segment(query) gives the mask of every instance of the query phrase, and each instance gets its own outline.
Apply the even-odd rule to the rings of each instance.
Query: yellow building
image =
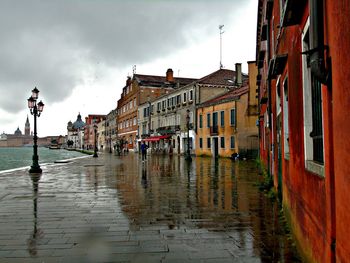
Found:
[[[257,108],[258,102],[255,95],[256,91],[256,83],[250,79],[256,78],[257,73],[255,64],[252,62],[248,62],[249,68],[249,82],[242,85],[224,94],[200,104],[197,108],[197,129],[196,142],[198,147],[196,147],[196,155],[200,156],[203,155],[212,156],[231,157],[236,153],[243,157],[252,157],[256,156],[258,149],[258,130],[256,123],[258,116]]]

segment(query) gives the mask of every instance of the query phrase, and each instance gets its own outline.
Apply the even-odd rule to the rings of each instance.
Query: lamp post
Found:
[[[32,94],[31,96],[28,100],[28,108],[30,109],[30,113],[34,116],[34,132],[33,143],[34,141],[33,148],[33,156],[32,158],[33,162],[31,167],[29,171],[29,173],[42,173],[42,170],[39,165],[38,161],[39,159],[37,149],[37,117],[41,117],[40,116],[43,110],[44,104],[41,100],[38,104],[37,102],[39,91],[36,87],[32,90]]]
[[[151,102],[149,94],[147,99],[148,105],[148,132],[150,138],[151,135],[151,111],[152,113],[151,108]]]
[[[97,126],[95,123],[93,127],[94,129],[94,152],[93,157],[96,157],[94,158],[98,157],[97,152]]]
[[[184,158],[188,161],[192,161],[191,155],[190,152],[190,138],[189,134],[190,124],[190,116],[189,114],[190,112],[188,108],[187,111],[186,119],[187,125],[187,151],[186,158]]]

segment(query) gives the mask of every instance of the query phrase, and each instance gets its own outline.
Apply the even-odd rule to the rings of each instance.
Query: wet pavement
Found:
[[[255,163],[246,161],[234,162],[228,159],[195,158],[189,165],[183,157],[153,156],[143,163],[137,154],[131,154],[119,157],[107,154],[95,158],[89,157],[75,160],[67,164],[59,164],[42,167],[44,172],[40,177],[31,176],[24,170],[7,173],[0,173],[0,262],[194,262],[300,262],[291,241],[285,233],[279,219],[279,207],[258,190],[256,183],[258,179],[257,169]]]

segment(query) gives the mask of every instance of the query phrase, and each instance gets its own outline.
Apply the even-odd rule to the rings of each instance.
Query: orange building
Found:
[[[258,115],[258,102],[256,96],[256,86],[255,81],[249,81],[241,86],[237,86],[232,90],[222,95],[220,95],[197,106],[197,116],[196,155],[200,155],[230,157],[234,154],[238,154],[242,157],[253,157],[257,155],[258,147],[258,130],[256,126]],[[249,77],[256,80],[257,70],[254,62],[248,62],[249,66]]]

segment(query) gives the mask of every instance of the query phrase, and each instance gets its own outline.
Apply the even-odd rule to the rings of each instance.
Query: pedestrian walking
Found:
[[[142,162],[143,161],[147,159],[147,151],[148,147],[143,140],[141,147],[142,158]]]

